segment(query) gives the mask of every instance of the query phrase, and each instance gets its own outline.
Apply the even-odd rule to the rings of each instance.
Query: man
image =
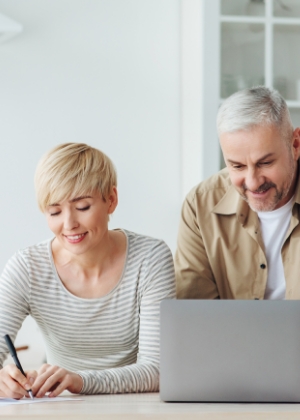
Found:
[[[300,299],[300,184],[298,168],[298,161],[300,150],[300,128],[293,129],[287,105],[278,92],[264,87],[256,87],[237,92],[226,100],[219,109],[217,120],[217,128],[226,168],[198,185],[188,194],[183,205],[175,260],[178,298],[211,299]]]

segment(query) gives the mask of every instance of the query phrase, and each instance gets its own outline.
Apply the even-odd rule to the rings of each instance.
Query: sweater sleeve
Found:
[[[30,311],[29,304],[30,288],[30,284],[28,272],[25,262],[21,256],[17,253],[8,261],[0,278],[0,368],[2,368],[7,355],[8,351],[4,338],[4,334],[9,334],[13,342],[24,320]]]
[[[160,241],[154,246],[149,254],[142,278],[136,280],[142,282],[139,288],[140,310],[139,315],[140,319],[139,336],[139,349],[136,363],[134,364],[121,367],[102,370],[86,370],[77,372],[83,379],[84,383],[81,394],[110,393],[149,392],[154,392],[159,390],[159,330],[160,304],[161,300],[175,298],[175,279],[172,254],[166,244]]]

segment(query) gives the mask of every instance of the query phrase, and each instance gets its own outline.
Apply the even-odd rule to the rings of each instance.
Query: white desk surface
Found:
[[[92,420],[100,419],[103,420],[135,420],[139,419],[152,420],[193,420],[197,419],[214,420],[288,420],[300,420],[300,404],[284,404],[230,403],[226,404],[222,403],[165,403],[160,400],[158,393],[148,393],[144,394],[132,394],[104,395],[82,396],[83,401],[31,404],[4,406],[0,408],[0,420],[5,419],[13,420],[24,418],[35,420],[69,420],[73,419]]]

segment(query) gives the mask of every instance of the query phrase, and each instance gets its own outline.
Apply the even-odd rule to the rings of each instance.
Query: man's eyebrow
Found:
[[[274,156],[274,152],[270,152],[272,153],[269,153],[265,155],[258,159],[257,163],[258,163],[272,156],[273,154]],[[241,164],[240,162],[229,159],[225,159],[228,160],[226,161],[232,164]]]
[[[82,196],[74,198],[70,200],[69,199],[69,203],[77,202],[86,198],[94,198],[91,196],[86,195],[88,196]],[[60,206],[60,204],[58,203],[52,203],[47,206],[50,207]]]
[[[272,153],[269,153],[260,158],[257,162],[263,161],[264,160],[268,158],[273,156],[274,154],[274,152],[270,152]]]
[[[230,159],[226,159],[226,161],[232,164],[239,164],[241,163]]]

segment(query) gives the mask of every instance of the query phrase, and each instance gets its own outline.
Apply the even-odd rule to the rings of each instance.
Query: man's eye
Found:
[[[233,165],[233,168],[236,169],[242,169],[245,167],[242,165]]]
[[[87,206],[83,208],[77,208],[77,210],[81,211],[85,211],[89,209],[90,207],[91,206]]]

